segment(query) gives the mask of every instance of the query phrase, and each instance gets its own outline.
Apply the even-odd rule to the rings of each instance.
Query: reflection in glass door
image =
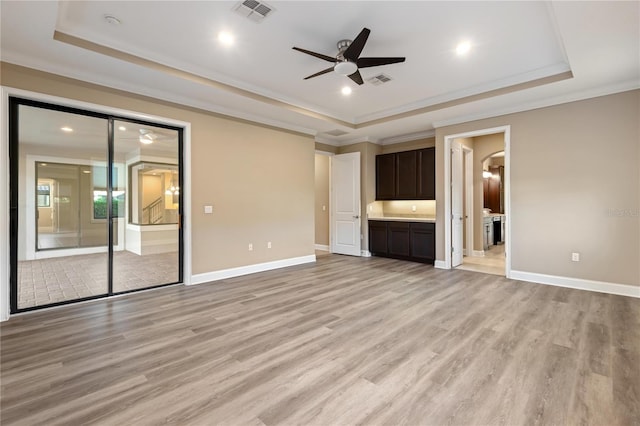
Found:
[[[119,189],[127,193],[126,200],[128,204],[125,216],[125,223],[119,222],[118,227],[126,227],[126,237],[124,246],[114,247],[113,262],[113,288],[116,293],[181,281],[180,256],[180,134],[178,130],[138,124],[126,121],[114,121],[114,154],[126,165],[127,182],[114,183],[114,190]]]
[[[96,219],[92,195],[97,180],[104,180],[108,158],[108,119],[30,105],[21,104],[13,108],[12,125],[17,126],[17,143],[20,167],[12,176],[22,190],[17,191],[18,232],[13,251],[16,276],[12,280],[12,307],[14,311],[106,295],[109,291],[108,266],[108,226],[106,218]]]
[[[161,125],[118,119],[109,115],[49,105],[33,101],[10,98],[11,222],[11,311],[16,312],[182,282],[181,173],[182,130]]]

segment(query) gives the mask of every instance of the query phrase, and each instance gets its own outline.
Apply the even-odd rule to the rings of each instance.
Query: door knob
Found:
[[[353,216],[354,219],[357,219],[361,217],[358,215]]]

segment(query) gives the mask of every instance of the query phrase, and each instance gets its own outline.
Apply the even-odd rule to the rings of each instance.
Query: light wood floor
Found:
[[[164,423],[186,425],[381,425],[531,425],[639,425],[640,417],[640,300],[508,280],[499,276],[462,271],[436,270],[432,266],[388,259],[329,255],[319,257],[317,263],[190,287],[179,286],[13,317],[1,325],[1,425],[151,425]]]

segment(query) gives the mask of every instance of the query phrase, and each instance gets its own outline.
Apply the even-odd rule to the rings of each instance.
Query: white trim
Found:
[[[484,250],[473,250],[471,256],[474,257],[484,257],[485,255]]]
[[[438,269],[451,269],[449,266],[448,268],[445,261],[438,260],[435,260],[434,263],[434,267]]]
[[[631,297],[640,298],[640,287],[624,284],[620,284],[567,277],[512,270],[510,278],[516,280],[548,285],[570,288],[611,294]]]
[[[204,273],[192,275],[190,284],[192,285],[205,283],[257,273],[277,269],[303,264],[312,263],[316,261],[316,255],[307,255],[309,256],[304,256],[256,264],[232,268]]]
[[[315,245],[315,250],[326,251],[328,252],[330,248],[328,245],[316,244]]]
[[[372,257],[372,253],[368,250],[361,250],[361,256],[364,257]]]
[[[466,249],[467,254],[473,252],[474,242],[474,178],[473,174],[474,166],[474,151],[470,148],[462,145],[465,176],[464,189],[467,198],[464,201],[465,207],[464,212],[465,216],[466,236],[464,244],[467,248]]]
[[[0,100],[0,129],[2,129],[0,136],[2,144],[0,148],[0,253],[0,322],[8,320],[10,311],[9,292],[10,270],[10,240],[9,236],[10,222],[10,215],[6,213],[10,212],[9,191],[9,182],[10,178],[9,165],[9,153],[8,96],[2,87],[2,97]]]
[[[9,275],[10,264],[9,229],[9,215],[4,214],[9,211],[9,162],[8,99],[12,96],[81,109],[127,118],[140,120],[183,128],[183,173],[185,184],[183,195],[184,202],[183,211],[185,218],[183,222],[183,239],[184,249],[183,270],[184,276],[182,282],[186,285],[190,284],[192,266],[191,261],[192,243],[191,232],[191,123],[180,120],[81,101],[24,90],[5,86],[1,86],[0,112],[2,127],[0,154],[0,163],[4,172],[0,176],[0,217],[5,218],[0,223],[0,240],[5,243],[0,245],[0,321],[8,320],[9,316],[9,298],[10,294]]]
[[[504,177],[505,208],[506,222],[505,255],[505,276],[510,279],[511,265],[511,214],[510,191],[510,125],[506,125],[497,127],[444,136],[444,221],[445,229],[444,233],[445,239],[445,257],[442,264],[444,269],[452,269],[451,243],[451,157],[450,153],[452,140],[459,138],[466,138],[499,133],[504,133],[505,170]]]
[[[409,142],[423,139],[433,137],[435,137],[435,129],[414,133],[397,136],[386,138],[380,139],[379,144],[384,146],[396,144],[405,142]]]

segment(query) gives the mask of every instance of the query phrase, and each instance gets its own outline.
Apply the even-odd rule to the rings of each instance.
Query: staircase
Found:
[[[155,224],[159,223],[163,220],[164,214],[163,201],[163,197],[159,197],[148,205],[142,209],[142,224]]]

